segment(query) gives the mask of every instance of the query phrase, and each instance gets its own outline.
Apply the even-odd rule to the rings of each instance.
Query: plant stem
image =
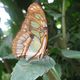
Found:
[[[65,16],[65,4],[66,0],[63,0],[62,7],[62,30],[63,42],[64,46],[62,47],[67,48],[67,39],[66,36],[67,38],[66,33],[66,29]]]
[[[49,78],[49,80],[56,80],[51,70],[49,70],[47,74],[47,75]]]
[[[11,73],[12,72],[11,68],[6,59],[3,59],[4,63],[4,65],[8,73]]]

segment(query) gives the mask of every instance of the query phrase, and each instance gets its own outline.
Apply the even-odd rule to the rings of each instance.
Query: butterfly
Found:
[[[13,39],[12,48],[12,52],[15,56],[19,58],[19,57],[23,57],[27,60],[32,59],[41,59],[45,56],[46,52],[46,50],[48,39],[48,33],[47,22],[44,11],[43,10],[41,7],[41,6],[38,2],[34,2],[28,7],[27,14],[24,21],[23,22],[20,30],[17,34],[15,38]]]

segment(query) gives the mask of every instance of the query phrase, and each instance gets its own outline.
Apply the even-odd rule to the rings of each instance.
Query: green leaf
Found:
[[[11,34],[7,36],[2,42],[0,46],[0,57],[3,57],[9,55],[11,53],[11,49],[12,39],[12,34]]]
[[[56,69],[56,67],[53,67],[51,73],[52,71],[52,73],[54,76],[55,80],[62,80],[60,79],[61,75],[60,76],[61,72],[61,71]],[[60,72],[60,73],[59,73],[59,72]]]
[[[62,74],[61,72],[61,68],[59,64],[57,64],[54,66],[53,67],[48,73],[43,75],[43,80],[61,80],[61,78],[60,78]]]
[[[61,70],[61,66],[58,64],[56,64],[55,67],[55,69],[59,78],[60,78],[62,74]]]
[[[61,80],[61,78],[60,78],[62,74],[61,72],[61,68],[60,65],[56,64],[58,65],[53,66],[53,67],[48,73],[43,75],[43,80]]]
[[[53,16],[55,20],[61,17],[61,13],[56,12],[52,10],[45,10],[47,13],[48,14],[51,16]]]
[[[51,58],[47,56],[46,55],[43,59],[36,61],[30,61],[32,62],[27,61],[24,59],[22,59],[18,62],[13,70],[12,74],[11,75],[11,80],[34,80],[40,76],[44,75],[43,74],[48,72],[48,70],[50,70],[55,64],[54,60]]]
[[[9,80],[10,80],[10,74],[3,72],[2,73],[2,80],[6,80],[4,79]]]
[[[67,50],[62,50],[62,54],[64,57],[76,59],[80,59],[80,51]]]

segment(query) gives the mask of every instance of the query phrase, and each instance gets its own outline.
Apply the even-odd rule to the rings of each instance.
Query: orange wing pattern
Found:
[[[43,10],[40,5],[36,2],[35,2],[31,4],[28,9],[26,17],[21,27],[21,29],[17,34],[14,40],[13,41],[12,48],[13,54],[17,57],[25,57],[27,61],[28,60],[32,58],[36,58],[38,59],[43,58],[44,54],[45,56],[46,45],[47,47],[48,34],[47,23],[45,15]]]

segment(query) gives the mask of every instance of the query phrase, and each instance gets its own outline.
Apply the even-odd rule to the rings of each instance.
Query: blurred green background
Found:
[[[54,59],[58,67],[60,67],[60,72],[57,73],[61,76],[61,80],[80,80],[80,0],[54,0],[52,1],[54,2],[50,3],[46,0],[40,0],[40,1],[45,12],[48,23],[47,25],[48,25],[49,38],[48,39],[48,52],[50,56]],[[12,41],[15,36],[20,29],[20,27],[24,19],[27,12],[27,9],[29,5],[33,2],[35,1],[33,0],[0,0],[0,80],[9,80],[10,76],[11,73],[13,68],[17,61],[18,60],[13,57],[11,47]],[[48,79],[43,79],[46,80]]]

